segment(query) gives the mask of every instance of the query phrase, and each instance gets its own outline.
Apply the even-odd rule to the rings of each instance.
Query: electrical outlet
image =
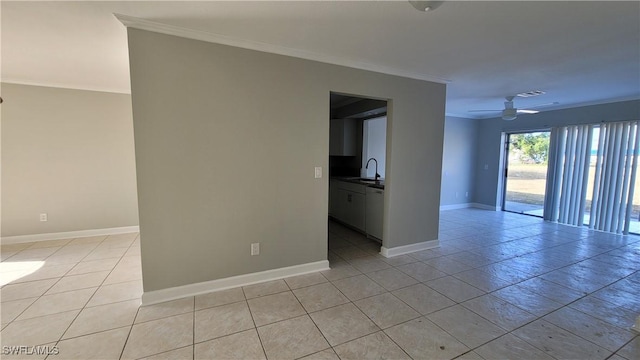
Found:
[[[251,254],[252,256],[259,255],[260,251],[260,243],[252,243],[251,246]]]
[[[322,178],[322,167],[315,167],[315,178],[317,179]]]
[[[45,222],[48,221],[48,217],[47,213],[41,213],[40,216],[40,220],[41,222]]]

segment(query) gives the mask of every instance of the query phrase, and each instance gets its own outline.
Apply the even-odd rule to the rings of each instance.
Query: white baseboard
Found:
[[[471,204],[472,206],[470,207],[481,209],[495,211],[500,211],[502,207],[498,206],[494,206],[483,204],[477,203],[473,203]]]
[[[164,289],[144,292],[142,296],[142,305],[144,306],[178,299],[227,289],[275,280],[287,277],[321,271],[329,269],[329,262],[326,260],[280,268],[254,273],[241,275],[220,279],[186,285]]]
[[[14,244],[32,242],[50,240],[87,237],[93,236],[110,235],[139,232],[139,226],[129,226],[125,227],[121,227],[100,229],[83,230],[66,232],[49,233],[25,235],[2,237],[1,240],[2,244]]]
[[[473,207],[474,204],[472,203],[459,203],[461,204],[442,205],[439,207],[440,211],[445,211],[458,209],[469,208]]]
[[[494,211],[500,211],[502,207],[496,206],[492,206],[484,204],[476,203],[459,203],[461,204],[441,205],[439,209],[440,211],[444,211],[460,209],[471,208],[475,208]]]
[[[388,258],[401,255],[415,252],[429,249],[439,247],[439,240],[431,240],[429,241],[412,244],[390,248],[382,247],[381,248],[380,254],[385,257]]]

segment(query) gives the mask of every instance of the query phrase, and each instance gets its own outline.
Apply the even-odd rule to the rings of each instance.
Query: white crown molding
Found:
[[[329,270],[329,262],[325,260],[315,262],[286,267],[269,270],[203,282],[145,292],[142,296],[142,305],[144,306],[212,292],[269,281],[326,270]]]
[[[620,102],[640,100],[640,96],[636,95],[629,95],[627,96],[622,96],[611,98],[574,103],[566,106],[559,105],[550,107],[547,109],[541,109],[540,112],[545,112],[557,110],[561,110],[580,107],[585,107],[599,105],[603,105]]]
[[[383,246],[381,248],[380,254],[385,257],[388,258],[406,254],[425,250],[439,247],[439,240],[429,240],[431,241],[426,241],[407,245],[390,248],[387,248]]]
[[[125,227],[121,227],[100,229],[83,230],[64,232],[50,233],[36,234],[2,237],[1,241],[3,245],[24,243],[31,242],[62,239],[88,237],[94,236],[122,234],[139,232],[139,226],[129,226]]]
[[[13,79],[5,79],[3,78],[0,82],[2,83],[20,85],[34,86],[56,88],[74,90],[78,90],[100,92],[120,94],[125,94],[130,95],[131,93],[130,89],[111,89],[100,87],[96,87],[80,85],[74,85],[57,83],[47,82],[42,82],[25,80]]]
[[[160,23],[126,15],[113,13],[115,17],[127,27],[202,41],[253,50],[298,58],[365,70],[391,75],[414,79],[446,84],[451,82],[450,80],[431,75],[407,71],[401,69],[373,64],[351,59],[297,49],[271,44],[221,35],[199,30],[189,29],[177,26]]]

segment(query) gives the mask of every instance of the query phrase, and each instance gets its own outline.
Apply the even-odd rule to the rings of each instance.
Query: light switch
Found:
[[[484,166],[484,170],[488,170],[489,167],[488,164],[485,164]]]
[[[315,167],[315,178],[317,179],[322,178],[322,167]]]

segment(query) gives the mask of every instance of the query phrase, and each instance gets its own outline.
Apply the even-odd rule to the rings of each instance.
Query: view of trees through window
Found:
[[[549,149],[550,132],[530,132],[530,133],[508,134],[509,146],[504,210],[513,211],[532,215],[541,216],[544,205],[544,200],[547,170],[547,165]]]
[[[511,135],[510,141],[514,151],[515,155],[519,158],[520,162],[525,164],[529,163],[540,164],[547,164],[549,145],[549,140],[550,132],[540,132],[538,133],[533,133],[515,134]]]

